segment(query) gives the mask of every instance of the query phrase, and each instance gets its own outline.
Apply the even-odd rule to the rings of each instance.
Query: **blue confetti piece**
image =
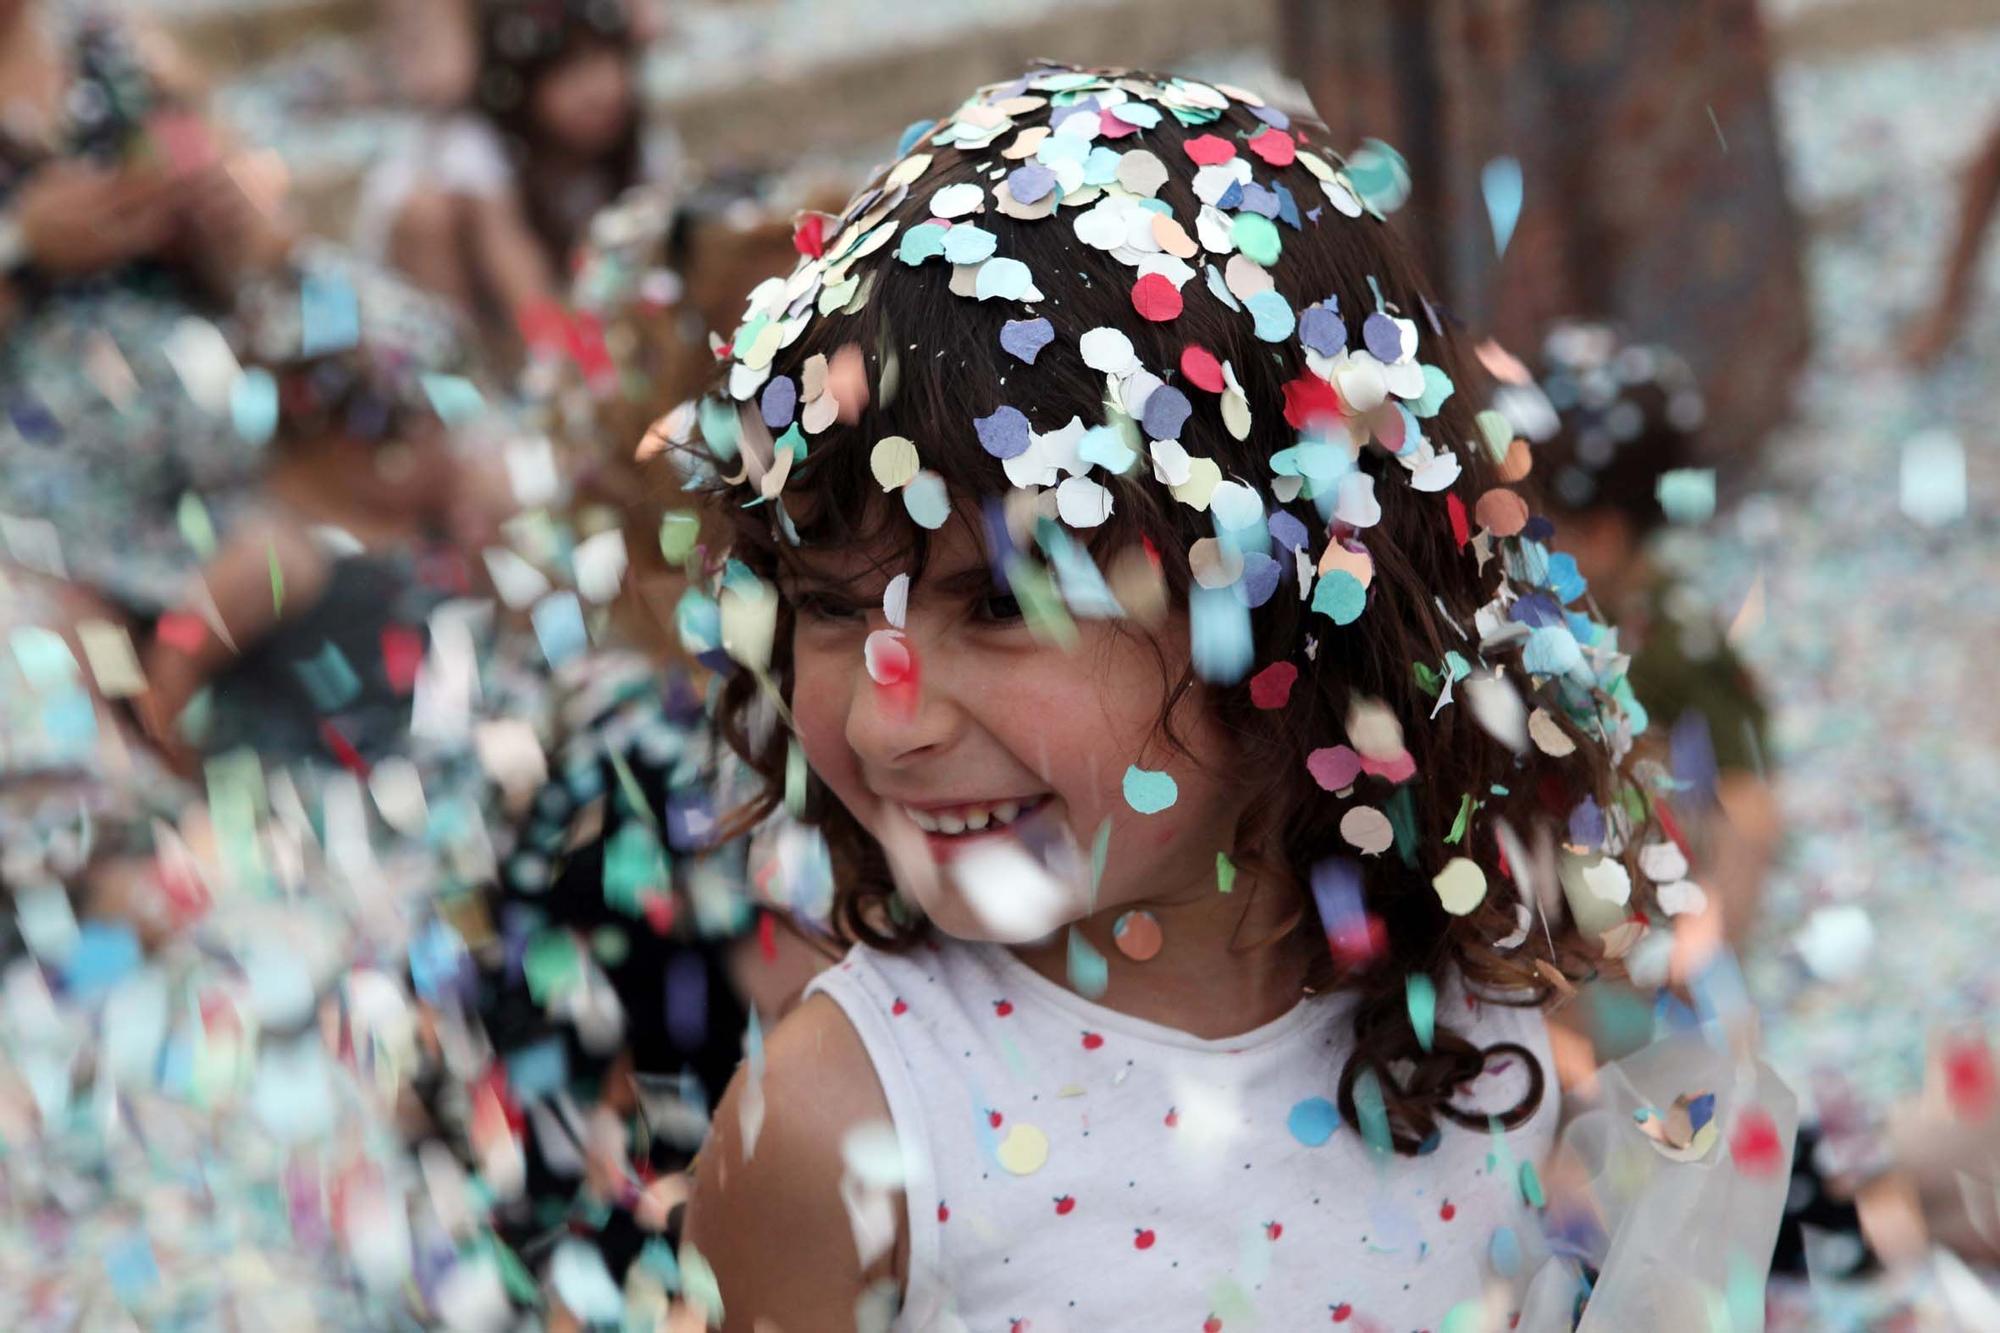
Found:
[[[997,236],[974,225],[961,223],[952,227],[943,238],[942,253],[948,262],[955,265],[979,263],[992,257],[997,247]]]
[[[1245,308],[1253,315],[1255,336],[1263,341],[1275,343],[1284,341],[1292,335],[1296,325],[1294,313],[1282,294],[1274,289],[1256,293],[1244,302]]]
[[[268,443],[275,430],[279,407],[277,386],[272,376],[261,367],[251,367],[237,376],[231,387],[229,407],[233,427],[240,438],[254,446]]]
[[[83,922],[60,972],[64,985],[72,997],[81,1000],[109,989],[137,970],[142,961],[142,950],[136,933],[122,922],[100,921]]]
[[[1095,562],[1060,526],[1043,519],[1037,526],[1038,542],[1049,556],[1065,603],[1074,615],[1085,618],[1123,618],[1124,611],[1109,588]]]
[[[1273,512],[1268,519],[1267,527],[1273,539],[1282,548],[1288,551],[1296,551],[1307,547],[1309,537],[1304,524],[1289,512],[1279,510]]]
[[[305,689],[315,709],[322,714],[335,713],[352,703],[361,693],[361,681],[353,666],[338,646],[326,640],[315,657],[297,661],[292,664],[294,672]]]
[[[38,693],[70,689],[80,674],[76,660],[63,636],[42,626],[20,626],[10,634],[10,646],[20,670],[30,687]]]
[[[539,644],[550,666],[559,667],[588,649],[588,638],[579,601],[574,593],[563,591],[548,595],[532,609],[531,620]]]
[[[719,459],[726,461],[736,458],[740,447],[740,424],[735,410],[731,405],[717,397],[710,395],[699,400],[697,411],[702,440]]]
[[[1532,630],[1522,656],[1523,668],[1533,674],[1555,676],[1565,675],[1581,666],[1583,661],[1580,647],[1575,637],[1566,627],[1549,626]]]
[[[1566,625],[1567,619],[1561,607],[1548,594],[1536,592],[1521,596],[1509,611],[1509,619],[1532,628],[1540,628]]]
[[[1155,440],[1177,440],[1192,412],[1192,405],[1186,395],[1174,386],[1162,384],[1146,397],[1141,418],[1141,424],[1149,438]]]
[[[433,410],[446,425],[453,426],[477,417],[485,410],[485,402],[478,388],[468,379],[462,376],[426,373],[419,379]]]
[[[1682,468],[1665,471],[1656,479],[1656,497],[1668,519],[1675,523],[1693,525],[1707,521],[1714,514],[1716,507],[1716,474],[1713,468]]]
[[[1224,274],[1213,263],[1205,267],[1204,278],[1207,288],[1214,297],[1229,310],[1240,312],[1242,307],[1233,293],[1229,291]]]
[[[1568,819],[1569,842],[1574,845],[1589,848],[1599,847],[1604,841],[1606,829],[1603,811],[1594,798],[1586,796],[1571,812]]]
[[[903,263],[910,266],[917,266],[944,253],[944,238],[948,229],[942,222],[924,222],[908,228],[903,232],[896,257]]]
[[[1319,1147],[1326,1143],[1341,1126],[1338,1110],[1330,1100],[1322,1097],[1314,1097],[1299,1101],[1290,1110],[1287,1120],[1288,1130],[1298,1142],[1307,1147]]]
[[[1143,770],[1135,765],[1128,767],[1123,777],[1122,786],[1124,798],[1130,807],[1141,814],[1155,814],[1172,807],[1178,798],[1177,784],[1170,774],[1160,771]]]
[[[1520,1272],[1522,1261],[1520,1241],[1511,1227],[1501,1226],[1496,1229],[1489,1244],[1489,1259],[1494,1270],[1504,1277],[1513,1278]]]
[[[1406,978],[1406,1003],[1413,1030],[1422,1049],[1427,1052],[1432,1049],[1435,1034],[1437,997],[1434,984],[1427,975],[1413,974]]]
[[[1225,211],[1236,210],[1242,206],[1244,198],[1244,191],[1240,181],[1232,181],[1222,195],[1218,198],[1216,206]]]
[[[1714,1118],[1716,1096],[1711,1092],[1701,1094],[1691,1099],[1688,1108],[1691,1131],[1698,1132]]]
[[[981,445],[987,453],[997,459],[1006,460],[1018,457],[1026,452],[1031,442],[1030,425],[1025,415],[1013,406],[1002,405],[988,416],[974,419],[974,426]]]
[[[1078,444],[1078,456],[1080,460],[1104,468],[1111,473],[1123,475],[1137,460],[1137,453],[1126,444],[1121,432],[1109,426],[1098,426],[1088,429]]]
[[[1311,607],[1314,611],[1327,616],[1338,625],[1348,625],[1358,619],[1365,609],[1366,591],[1357,579],[1345,571],[1336,569],[1321,576],[1313,592]]]
[[[1387,1158],[1394,1149],[1386,1105],[1378,1077],[1372,1069],[1363,1069],[1356,1077],[1353,1092],[1358,1127],[1368,1145],[1378,1156]]]
[[[1244,564],[1243,573],[1231,589],[1242,603],[1251,610],[1261,607],[1274,595],[1282,576],[1282,567],[1278,561],[1270,556],[1259,552],[1250,552],[1243,555]]]
[[[1295,230],[1301,229],[1302,221],[1295,196],[1283,183],[1274,183],[1273,190],[1277,200],[1277,211],[1279,219]]]
[[[361,332],[359,303],[354,289],[344,276],[328,272],[306,272],[301,282],[301,356],[311,357],[352,348],[358,344]]]
[[[1033,364],[1042,349],[1054,340],[1054,331],[1049,319],[1039,317],[1034,319],[1008,321],[1001,327],[1000,340],[1003,349],[1024,363]]]
[[[976,299],[983,301],[990,299],[1018,300],[1026,296],[1032,284],[1032,276],[1029,269],[1021,261],[1009,258],[995,258],[987,261],[978,268],[974,286]]]
[[[1523,204],[1524,186],[1522,167],[1517,159],[1503,155],[1486,163],[1481,174],[1482,191],[1492,227],[1497,253],[1504,255],[1519,218]]]
[[[1242,210],[1273,220],[1279,216],[1281,206],[1277,194],[1261,185],[1253,182],[1241,187],[1242,198],[1240,206]]]
[[[154,1251],[149,1238],[143,1230],[133,1229],[106,1247],[103,1260],[115,1294],[121,1303],[128,1307],[138,1306],[159,1285],[160,1275]]]
[[[1379,311],[1368,315],[1363,324],[1363,339],[1368,351],[1378,360],[1388,364],[1398,360],[1402,351],[1402,335],[1392,317]]]
[[[895,155],[899,158],[907,156],[910,152],[937,123],[935,120],[925,119],[911,122],[900,134]]]
[[[675,953],[667,964],[662,991],[666,1027],[673,1046],[684,1052],[699,1050],[705,1042],[708,1023],[709,977],[701,955],[690,950]]]
[[[1326,356],[1334,356],[1346,348],[1346,328],[1335,307],[1329,303],[1309,307],[1299,316],[1298,330],[1301,341],[1314,352]]]
[[[1229,685],[1239,682],[1248,672],[1254,660],[1254,644],[1248,608],[1228,588],[1212,589],[1194,585],[1189,592],[1191,665],[1197,677],[1212,684]]]
[[[567,1054],[562,1036],[553,1036],[511,1052],[505,1058],[507,1081],[516,1096],[523,1099],[534,1099],[553,1095],[565,1089],[569,1075]]]
[[[779,431],[792,424],[798,397],[797,384],[788,376],[779,375],[769,380],[762,391],[759,402],[763,422],[770,430]]]
[[[1008,189],[1013,199],[1019,204],[1033,204],[1044,198],[1056,184],[1056,174],[1048,167],[1038,162],[1030,162],[1012,171],[1007,178]]]
[[[1072,988],[1085,998],[1095,1000],[1101,997],[1108,988],[1108,964],[1106,958],[1072,925],[1068,932],[1067,973]]]
[[[1548,555],[1546,585],[1564,605],[1574,601],[1587,591],[1588,583],[1580,574],[1574,556],[1566,552],[1557,552]]]

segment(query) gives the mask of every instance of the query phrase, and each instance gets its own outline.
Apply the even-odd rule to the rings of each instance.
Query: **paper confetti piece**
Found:
[[[1297,666],[1287,660],[1271,664],[1252,677],[1249,684],[1249,693],[1254,707],[1265,710],[1281,709],[1285,706],[1298,676]]]
[[[1026,416],[1014,407],[1002,405],[991,414],[974,420],[975,431],[982,447],[992,457],[1003,460],[1017,457],[1026,452],[1030,445],[1030,427]]]
[[[1387,850],[1395,841],[1395,828],[1390,818],[1377,808],[1370,806],[1361,806],[1348,811],[1341,820],[1340,831],[1343,839],[1365,855],[1378,855]]]
[[[1236,156],[1235,146],[1228,140],[1212,134],[1205,134],[1184,140],[1183,148],[1189,158],[1200,166],[1212,166],[1227,162]]]
[[[1087,366],[1104,373],[1122,376],[1138,369],[1138,360],[1130,339],[1120,330],[1107,326],[1086,331],[1079,339],[1079,352]]]
[[[904,436],[888,436],[877,442],[871,451],[870,464],[872,475],[885,492],[898,489],[910,484],[919,475],[920,463],[915,444]]]
[[[1655,493],[1663,511],[1671,522],[1686,525],[1699,525],[1713,516],[1716,508],[1716,474],[1713,468],[1682,468],[1665,471],[1656,480]],[[1906,468],[1909,454],[1906,446],[1904,457]],[[1959,504],[1963,502],[1961,477]]]
[[[1323,1097],[1314,1097],[1299,1101],[1291,1109],[1287,1118],[1287,1129],[1298,1142],[1307,1147],[1319,1147],[1326,1143],[1339,1128],[1341,1123],[1337,1108],[1331,1101]]]
[[[1406,977],[1406,1004],[1412,1027],[1422,1049],[1427,1052],[1432,1049],[1435,1031],[1437,998],[1434,984],[1428,976],[1418,973]]]
[[[269,441],[276,428],[279,407],[277,385],[269,372],[260,367],[251,367],[237,376],[231,388],[229,405],[232,424],[237,433],[246,443],[259,446]]]
[[[975,296],[981,301],[992,299],[1018,300],[1025,298],[1032,288],[1032,275],[1026,265],[1017,260],[1009,258],[993,258],[979,266],[975,287]]]
[[[1183,309],[1183,300],[1180,292],[1169,279],[1157,273],[1143,275],[1135,284],[1131,296],[1134,309],[1145,319],[1155,322],[1166,322],[1179,317]]]
[[[1340,791],[1352,786],[1362,773],[1361,756],[1345,744],[1314,749],[1307,758],[1307,766],[1316,783],[1325,791]]]
[[[1099,526],[1108,519],[1113,511],[1113,497],[1109,490],[1090,478],[1075,476],[1064,479],[1057,488],[1058,513],[1064,523],[1077,528],[1087,528]]]
[[[1073,989],[1086,998],[1095,1000],[1101,997],[1108,988],[1108,963],[1104,956],[1072,925],[1067,932],[1067,975]]]
[[[1008,321],[1001,328],[1000,341],[1004,350],[1025,363],[1033,364],[1042,349],[1055,339],[1053,328],[1048,318]]]
[[[1020,1122],[1013,1122],[995,1155],[1003,1169],[1016,1176],[1030,1175],[1040,1170],[1047,1162],[1049,1155],[1049,1142],[1045,1133],[1035,1126]]]
[[[361,330],[361,318],[358,300],[353,287],[341,274],[309,270],[303,275],[300,292],[301,308],[301,336],[300,355],[313,357],[350,348],[358,344]]]
[[[1357,620],[1365,609],[1367,595],[1361,584],[1350,574],[1343,570],[1333,570],[1322,576],[1314,590],[1311,605],[1315,612],[1328,616],[1336,625],[1347,625]]]
[[[545,658],[552,667],[558,667],[585,651],[589,644],[580,602],[575,593],[563,589],[550,594],[535,605],[530,614],[532,626]]]
[[[1265,342],[1283,342],[1291,336],[1295,327],[1295,318],[1292,309],[1283,296],[1273,289],[1257,293],[1244,301],[1244,305],[1254,318],[1254,330],[1256,337]]]
[[[1218,891],[1222,893],[1232,892],[1236,874],[1235,865],[1225,853],[1217,853],[1216,865]]]
[[[1486,876],[1478,864],[1465,857],[1453,857],[1433,879],[1433,884],[1446,911],[1454,915],[1464,916],[1475,910],[1484,899],[1487,891]]]
[[[1128,805],[1140,814],[1156,814],[1173,806],[1178,798],[1177,784],[1169,773],[1146,770],[1130,765],[1123,776],[1123,795]]]
[[[1498,253],[1504,255],[1521,213],[1524,191],[1523,171],[1520,162],[1513,157],[1501,156],[1486,163],[1481,174],[1481,186]]]
[[[950,517],[951,507],[946,483],[940,474],[922,469],[916,473],[902,490],[906,510],[913,521],[925,528],[934,531],[943,527]]]

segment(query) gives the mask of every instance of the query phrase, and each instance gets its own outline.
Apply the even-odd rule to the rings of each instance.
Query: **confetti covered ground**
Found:
[[[1769,443],[1744,501],[1694,559],[1722,608],[1736,608],[1756,589],[1764,615],[1739,643],[1764,680],[1775,713],[1774,750],[1790,842],[1768,888],[1764,925],[1746,960],[1754,990],[1766,1009],[1774,1063],[1805,1093],[1815,1072],[1841,1071],[1875,1109],[1915,1090],[1922,1073],[1925,1034],[1943,1023],[1977,1021],[1992,1011],[1996,983],[1987,962],[2000,931],[2000,860],[1990,809],[2000,782],[2000,716],[1980,701],[2000,634],[1992,577],[2000,536],[1981,501],[1999,485],[2000,390],[1989,370],[2000,351],[2000,267],[1984,265],[1984,292],[1956,349],[1929,374],[1909,372],[1893,355],[1902,324],[1928,300],[1957,215],[1957,168],[2000,111],[2000,86],[1972,75],[2000,60],[2000,31],[1784,69],[1778,89],[1796,195],[1816,224],[1807,259],[1819,348],[1800,389],[1797,425]],[[1864,909],[1877,942],[1851,979],[1824,981],[1806,965],[1797,942],[1816,912],[1848,905]],[[1969,516],[1928,529],[1903,514],[1898,495],[1915,486],[1950,486],[1949,467],[1923,464],[1940,430],[1963,443]]]

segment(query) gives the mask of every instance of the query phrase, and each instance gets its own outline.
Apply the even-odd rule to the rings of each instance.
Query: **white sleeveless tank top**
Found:
[[[1229,1333],[1327,1328],[1397,1333],[1439,1329],[1456,1305],[1491,1298],[1506,1327],[1542,1234],[1522,1168],[1538,1168],[1553,1144],[1559,1095],[1540,1013],[1470,1000],[1455,989],[1438,1002],[1438,1021],[1483,1046],[1514,1041],[1531,1051],[1548,1077],[1540,1108],[1524,1126],[1502,1135],[1445,1125],[1437,1149],[1423,1157],[1377,1157],[1354,1126],[1338,1124],[1332,1107],[1351,1033],[1349,996],[1309,998],[1273,1022],[1230,1039],[1207,1040],[1107,1009],[1041,976],[1002,947],[945,939],[900,956],[858,946],[807,988],[835,999],[860,1035],[878,1075],[909,1166],[910,1274],[894,1333],[1112,1333]],[[1528,1086],[1520,1059],[1501,1056],[1455,1103],[1467,1109],[1508,1110]]]

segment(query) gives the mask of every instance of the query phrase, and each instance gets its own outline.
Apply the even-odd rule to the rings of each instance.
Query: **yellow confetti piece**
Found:
[[[91,671],[102,694],[108,698],[132,697],[145,692],[147,685],[137,654],[125,629],[110,622],[94,620],[80,623],[77,627],[77,634]]]
[[[1031,1125],[1016,1122],[1011,1128],[997,1150],[997,1158],[1004,1169],[1017,1176],[1029,1175],[1041,1169],[1048,1161],[1049,1141],[1043,1131]]]
[[[1475,862],[1463,857],[1453,857],[1433,879],[1434,886],[1446,911],[1454,915],[1465,916],[1478,907],[1486,895],[1487,881],[1484,872]]]
[[[904,436],[889,436],[877,442],[871,453],[870,466],[876,481],[887,491],[892,491],[908,484],[918,473],[920,465],[915,444]]]

